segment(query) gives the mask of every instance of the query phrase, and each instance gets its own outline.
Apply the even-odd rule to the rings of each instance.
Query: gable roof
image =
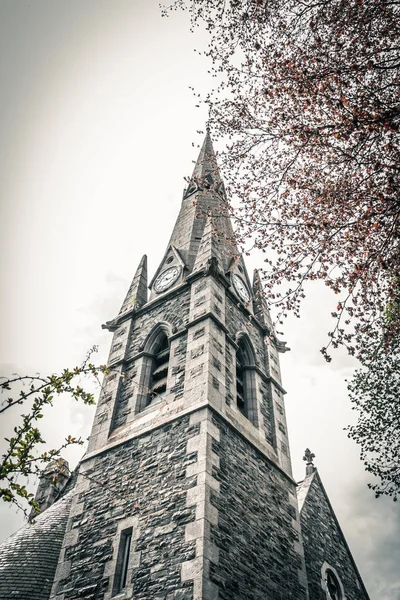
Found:
[[[299,512],[301,513],[303,506],[309,490],[315,474],[315,472],[308,476],[302,481],[297,484],[297,495]]]
[[[32,523],[28,523],[0,544],[0,600],[9,600],[13,597],[17,600],[45,600],[49,598],[63,539],[72,498],[74,492],[72,490],[37,517]]]
[[[297,494],[306,564],[307,576],[310,582],[316,572],[320,573],[323,560],[332,563],[329,559],[329,542],[332,546],[333,554],[338,560],[341,553],[346,556],[347,566],[353,571],[360,591],[353,597],[362,600],[370,599],[339,523],[317,470],[315,469],[313,473],[309,475],[302,481],[298,483]],[[323,552],[324,556],[317,556],[318,538],[324,539]],[[348,598],[353,599],[352,594]]]

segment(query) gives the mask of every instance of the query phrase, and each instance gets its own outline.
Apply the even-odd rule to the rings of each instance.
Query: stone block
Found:
[[[201,557],[182,563],[181,578],[182,582],[190,580],[198,579],[202,576],[203,570],[203,566],[204,562],[202,557]]]

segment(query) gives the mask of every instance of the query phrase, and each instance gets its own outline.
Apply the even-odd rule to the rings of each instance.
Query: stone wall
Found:
[[[190,295],[190,286],[185,287],[183,290],[177,290],[176,294],[170,297],[165,298],[162,303],[155,303],[154,306],[150,305],[147,310],[141,312],[137,315],[131,331],[131,339],[127,356],[127,360],[136,355],[140,350],[146,338],[154,326],[160,321],[166,321],[176,328],[180,329],[187,324],[189,315]]]
[[[127,338],[125,345],[126,349],[123,353],[118,345],[113,344],[110,358],[111,372],[105,378],[97,409],[92,436],[99,430],[104,433],[95,444],[95,439],[91,439],[90,450],[98,448],[105,444],[110,433],[132,421],[136,413],[137,395],[146,394],[148,390],[141,387],[140,378],[140,359],[135,360],[135,356],[143,350],[143,344],[154,327],[161,321],[168,322],[172,328],[181,329],[188,322],[190,295],[190,288],[185,287],[174,295],[165,299],[163,303],[155,303],[134,317],[131,325],[123,324],[114,335],[114,339],[122,331]],[[176,400],[182,396],[185,374],[184,366],[186,346],[186,335],[183,335],[171,348],[169,390]],[[124,359],[124,363],[115,368],[114,363]]]
[[[235,339],[238,332],[242,331],[248,334],[252,342],[255,351],[257,364],[263,371],[267,371],[266,355],[266,351],[263,334],[259,326],[255,324],[248,314],[245,314],[241,308],[239,302],[235,303],[227,294],[226,303],[226,323],[230,336]]]
[[[285,412],[279,362],[279,354],[273,340],[265,340],[260,326],[233,301],[227,294],[226,303],[226,324],[231,338],[235,340],[238,332],[246,332],[250,339],[254,348],[256,365],[266,377],[262,378],[258,374],[255,381],[259,414],[258,419],[258,426],[263,432],[268,443],[272,445],[277,452],[281,466],[288,474],[292,473],[291,466],[287,426]],[[226,378],[226,403],[230,406],[234,405],[236,398],[236,369],[234,351],[227,343]]]
[[[111,426],[111,431],[125,424],[129,416],[131,409],[130,403],[129,401],[135,390],[135,386],[137,386],[137,374],[138,370],[134,362],[131,362],[130,364],[123,368],[122,372],[123,376],[119,383],[116,396]]]
[[[336,572],[343,586],[346,600],[368,600],[368,596],[360,579],[346,543],[334,514],[328,502],[318,475],[315,473],[301,512],[301,524],[310,596],[311,600],[327,600],[328,597],[321,570],[326,562]]]
[[[262,381],[260,385],[260,389],[261,401],[260,411],[262,415],[263,421],[263,426],[267,440],[272,446],[276,447],[276,440],[274,422],[274,414],[272,398],[271,385],[266,383],[267,382]]]
[[[186,477],[186,468],[197,461],[197,452],[187,453],[188,441],[199,434],[200,424],[191,425],[189,416],[184,416],[145,435],[130,440],[82,464],[80,477],[67,528],[52,597],[65,600],[108,600],[113,594],[113,584],[120,533],[124,527],[133,527],[129,578],[126,597],[139,599],[193,600],[193,581],[181,582],[181,565],[195,557],[195,541],[185,541],[185,527],[195,519],[195,508],[186,505],[187,491],[198,483],[196,475]]]
[[[219,442],[214,442],[213,450],[219,458],[219,469],[214,468],[213,475],[220,483],[219,494],[212,495],[211,502],[218,510],[218,525],[211,528],[211,539],[219,551],[218,563],[210,566],[210,579],[219,589],[219,600],[302,600],[307,598],[302,547],[299,534],[299,519],[295,494],[295,484],[270,463],[240,435],[218,416],[214,415],[213,421],[220,431]]]

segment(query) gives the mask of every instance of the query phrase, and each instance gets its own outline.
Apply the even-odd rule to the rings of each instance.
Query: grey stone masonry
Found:
[[[291,469],[277,348],[273,336],[269,335],[264,321],[254,317],[252,290],[243,258],[238,254],[229,217],[221,212],[227,201],[221,190],[205,183],[219,177],[209,134],[207,134],[193,177],[199,184],[194,193],[184,197],[181,210],[165,255],[156,274],[166,268],[175,267],[179,275],[169,288],[159,293],[150,282],[151,298],[143,304],[145,297],[143,287],[146,276],[146,260],[141,261],[122,312],[109,326],[114,333],[109,359],[109,372],[105,379],[95,417],[88,451],[89,455],[139,433],[145,428],[160,426],[177,415],[208,404],[216,409],[253,442],[257,443],[268,457],[290,473]],[[161,397],[149,395],[157,337],[162,334],[168,338],[169,356],[166,388]],[[237,382],[236,353],[240,343],[246,346],[249,359],[242,376],[246,390],[244,411],[239,405],[237,398]],[[234,284],[240,280],[251,298],[244,304]],[[132,293],[136,299],[136,288],[141,300],[130,311]],[[204,180],[200,186],[199,177]]]
[[[145,428],[161,425],[180,413],[208,404],[216,409],[253,442],[257,442],[269,458],[290,473],[290,463],[282,388],[280,384],[279,359],[273,340],[266,339],[262,328],[247,309],[228,291],[226,279],[206,270],[193,276],[191,282],[184,283],[155,301],[151,301],[116,328],[109,361],[110,371],[105,379],[94,422],[88,453],[92,453],[139,433]],[[150,375],[152,341],[162,329],[170,340],[169,362],[166,394],[160,399],[155,398],[148,406],[144,403],[149,391],[148,384]],[[246,341],[254,357],[245,374],[249,407],[247,418],[238,409],[236,401],[236,346],[243,337]]]
[[[166,332],[169,338],[177,331],[181,330],[181,338],[171,341],[171,352],[168,388],[168,397],[171,401],[182,395],[184,372],[185,341],[186,331],[184,327],[188,320],[189,314],[190,288],[186,285],[181,285],[179,289],[165,297],[163,302],[157,301],[148,304],[142,309],[133,313],[119,324],[114,331],[108,363],[110,369],[104,380],[97,408],[90,438],[88,452],[95,451],[107,445],[113,432],[118,435],[119,430],[135,422],[135,427],[140,428],[151,412],[159,411],[161,404],[156,402],[142,416],[138,417],[140,400],[148,395],[147,371],[149,367],[145,349],[146,342],[159,324],[164,322]]]
[[[210,135],[207,133],[196,163],[188,190],[184,195],[179,215],[173,230],[169,243],[178,249],[184,261],[189,272],[192,270],[203,234],[207,217],[212,215],[215,233],[220,245],[223,272],[227,270],[232,257],[239,254],[235,241],[232,226],[227,208],[226,199]]]
[[[307,598],[303,553],[291,470],[277,346],[261,310],[254,312],[253,293],[244,262],[234,243],[231,222],[218,211],[225,200],[219,185],[218,194],[196,178],[191,182],[200,189],[186,196],[167,250],[150,285],[150,299],[145,303],[146,261],[142,260],[120,315],[108,325],[114,334],[109,360],[109,374],[105,377],[87,453],[82,463],[52,596],[56,600],[131,598],[137,600],[286,600]],[[162,396],[149,396],[159,338],[168,340],[166,382]],[[126,587],[117,591],[119,544],[125,531],[131,531],[132,538]],[[173,267],[177,277],[165,291],[157,292],[153,284],[161,272]],[[201,170],[203,179],[217,174],[211,173],[210,140],[206,140],[201,152],[207,168]],[[238,374],[237,349],[244,352],[243,372]],[[249,300],[244,302],[235,281],[248,291]],[[238,401],[239,374],[244,398],[245,409]],[[140,303],[132,303],[139,293]]]
[[[134,438],[82,463],[51,597],[58,600],[97,599],[106,600],[110,597],[144,599],[193,600],[193,579],[181,578],[182,565],[196,558],[196,540],[186,536],[187,525],[196,520],[196,493],[192,502],[187,502],[188,493],[199,484],[196,469],[189,470],[189,466],[198,462],[198,444],[190,442],[201,434],[201,423],[191,423],[189,415]],[[119,535],[125,527],[132,527],[133,533],[127,587],[123,594],[113,595]]]
[[[229,219],[221,211],[226,199],[214,165],[215,159],[208,133],[166,252],[150,285],[150,299],[145,302],[146,261],[142,260],[120,315],[107,326],[114,332],[109,361],[109,371],[103,385],[87,453],[82,463],[52,594],[56,600],[103,600],[131,598],[137,600],[302,600],[307,598],[303,555],[289,455],[277,347],[264,322],[255,317],[251,286],[243,259],[238,253]],[[118,580],[120,545],[128,530],[131,540],[126,586],[120,591]],[[164,374],[162,395],[149,395],[156,363]],[[176,277],[166,289],[154,287],[160,272],[172,267]],[[169,342],[162,363],[155,362],[161,339]],[[237,371],[237,352],[240,347],[245,361],[242,373]],[[244,408],[238,400],[238,377],[243,388]]]
[[[238,336],[244,333],[248,338],[254,350],[256,371],[254,377],[255,392],[257,397],[259,434],[263,436],[274,449],[279,459],[279,464],[291,475],[291,465],[287,427],[284,404],[284,391],[282,387],[279,360],[279,354],[273,337],[266,333],[259,323],[246,308],[229,294],[226,300],[226,324],[230,340],[237,340]],[[227,397],[229,405],[234,405],[233,399],[236,376],[235,363],[233,359],[236,350],[231,342],[229,353],[231,355],[229,360],[230,368],[226,373]]]
[[[146,304],[147,300],[147,256],[145,254],[141,260],[122,306],[120,311],[119,316],[123,316],[130,311],[137,309]]]
[[[218,523],[211,526],[211,540],[218,550],[218,564],[211,564],[210,575],[211,582],[218,586],[220,600],[300,600],[308,598],[304,562],[304,555],[300,534],[300,528],[294,482],[281,471],[276,469],[265,457],[218,415],[214,415],[212,420],[219,432],[219,439],[211,446],[219,461],[219,465],[213,468],[213,477],[220,483],[219,492],[211,494],[211,503],[218,511]]]
[[[197,461],[188,466],[186,473],[187,477],[196,476],[196,486],[187,491],[186,506],[195,508],[195,520],[186,525],[185,534],[186,542],[194,541],[196,552],[194,558],[182,564],[181,578],[183,582],[193,582],[193,600],[215,600],[218,596],[218,587],[211,581],[210,576],[212,565],[218,564],[219,551],[211,539],[211,529],[218,524],[218,509],[210,503],[212,495],[219,493],[220,484],[213,476],[213,469],[219,467],[219,459],[213,450],[213,443],[219,440],[219,431],[212,422],[211,412],[206,408],[191,414],[190,423],[195,426],[199,424],[199,435],[188,440],[187,453],[190,457],[195,449],[197,453]]]
[[[108,600],[112,599],[211,600],[306,599],[303,552],[301,542],[294,482],[223,417],[212,409],[203,407],[183,416],[175,416],[170,422],[122,441],[82,462],[51,597],[55,600]],[[114,593],[119,541],[122,530],[132,527],[132,543],[126,588],[120,593]]]
[[[50,462],[41,474],[38,487],[36,492],[35,499],[39,506],[40,513],[43,513],[47,509],[58,499],[65,488],[70,477],[69,465],[67,461],[61,458]],[[36,512],[33,508],[29,516],[32,518],[36,516]]]

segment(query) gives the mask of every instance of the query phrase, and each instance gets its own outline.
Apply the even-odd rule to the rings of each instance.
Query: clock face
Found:
[[[247,303],[250,299],[250,295],[247,287],[242,278],[235,274],[234,274],[232,278],[235,289],[242,300]]]
[[[164,291],[170,287],[177,279],[179,275],[180,271],[179,267],[175,266],[167,269],[160,274],[157,278],[155,282],[154,287],[155,291],[159,293]]]

